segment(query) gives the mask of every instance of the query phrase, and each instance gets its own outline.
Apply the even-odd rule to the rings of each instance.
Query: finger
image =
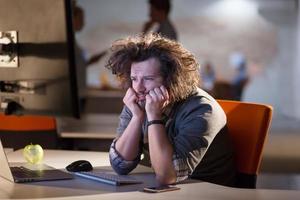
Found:
[[[148,94],[149,94],[151,98],[156,99],[157,99],[157,96],[155,92],[153,91],[155,90],[150,90]]]
[[[150,94],[147,94],[145,97],[147,102],[148,101],[152,99],[152,98]]]
[[[132,88],[128,88],[128,90],[126,92],[125,97],[129,97],[133,95],[134,93],[133,89]]]
[[[137,102],[137,98],[134,96],[129,96],[131,97],[127,97],[123,99],[123,102],[126,104],[124,105],[128,105],[132,103],[136,103]]]
[[[165,98],[160,88],[155,88],[154,91],[156,95],[159,100],[164,100]]]
[[[160,91],[161,89],[162,93],[166,100],[170,99],[169,98],[169,94],[166,88],[164,88],[166,87],[162,85],[161,87],[160,85]]]
[[[152,91],[149,91],[149,95],[151,96],[153,102],[158,102],[162,101],[162,96],[157,94],[154,90],[150,90]]]
[[[152,102],[153,100],[152,95],[151,97],[150,92],[145,96],[146,100],[146,104],[148,104]]]
[[[137,97],[133,89],[131,88],[129,88],[126,93],[123,99],[124,103],[126,102],[124,101],[128,102],[132,102],[136,101]]]
[[[128,91],[129,94],[134,95],[137,93],[132,89],[134,88],[129,88]]]

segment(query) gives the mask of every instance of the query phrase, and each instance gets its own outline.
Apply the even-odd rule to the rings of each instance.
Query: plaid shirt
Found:
[[[226,116],[224,112],[217,102],[203,90],[199,89],[196,93],[183,102],[173,107],[166,116],[166,122],[165,126],[168,137],[174,151],[173,158],[173,165],[177,175],[177,182],[183,181],[193,174],[193,173],[205,154],[209,146],[212,142],[214,138],[218,133],[226,124]],[[147,123],[146,119],[141,129],[141,133],[143,136],[140,143],[140,150],[138,155],[133,161],[128,161],[122,158],[115,148],[115,144],[118,138],[123,132],[125,130],[131,119],[132,115],[129,109],[125,106],[122,111],[117,132],[119,136],[112,143],[109,154],[111,164],[115,171],[120,174],[127,174],[135,168],[139,163],[143,163],[151,167],[149,152],[148,138]]]

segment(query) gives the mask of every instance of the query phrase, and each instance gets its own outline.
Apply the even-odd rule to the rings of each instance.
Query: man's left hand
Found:
[[[149,92],[146,96],[146,103],[145,108],[147,115],[147,117],[149,121],[154,120],[161,119],[163,110],[169,103],[169,95],[167,89],[163,86],[159,86],[161,87],[153,88],[155,89],[149,91]]]

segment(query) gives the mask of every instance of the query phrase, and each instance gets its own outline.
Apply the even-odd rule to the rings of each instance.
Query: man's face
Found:
[[[131,76],[132,87],[135,92],[136,92],[138,99],[138,104],[143,107],[144,107],[145,103],[145,98],[146,94],[148,94],[150,90],[152,90],[157,87],[160,87],[163,83],[163,77],[161,76],[160,69],[160,65],[159,61],[155,58],[150,58],[146,60],[141,62],[136,62],[132,63],[131,68],[131,72],[130,76]]]

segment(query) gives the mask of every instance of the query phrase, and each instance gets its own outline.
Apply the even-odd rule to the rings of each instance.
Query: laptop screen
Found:
[[[14,179],[11,172],[7,158],[1,141],[0,139],[0,167],[1,165],[0,176],[1,176],[6,179],[11,180],[9,181],[14,181]]]

